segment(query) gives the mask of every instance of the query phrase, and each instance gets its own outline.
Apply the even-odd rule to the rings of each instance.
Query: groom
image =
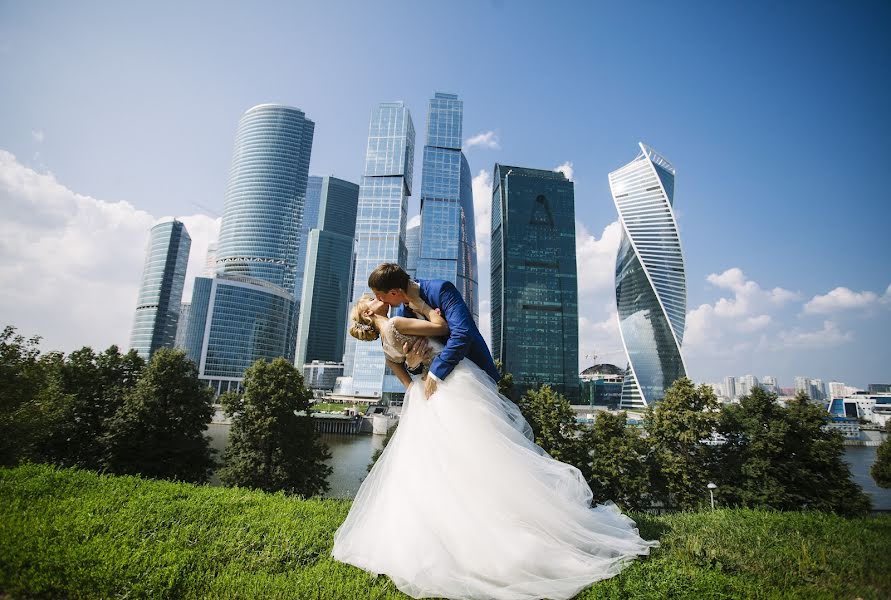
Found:
[[[450,331],[444,349],[432,362],[425,383],[425,393],[428,398],[435,392],[438,381],[445,380],[459,362],[466,356],[497,382],[500,377],[488,348],[480,333],[464,300],[451,282],[442,280],[425,280],[411,281],[408,275],[398,264],[382,263],[369,275],[368,284],[377,299],[394,308],[394,316],[415,317],[412,305],[418,306],[419,298],[433,308],[438,308],[448,324]],[[421,338],[410,351],[409,356],[419,357],[426,346],[426,338]],[[420,374],[423,368],[419,362],[416,367],[407,369],[410,374]]]

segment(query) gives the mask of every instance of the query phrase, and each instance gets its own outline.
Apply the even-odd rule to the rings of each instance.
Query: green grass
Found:
[[[364,414],[368,407],[368,403],[362,404],[332,403],[316,403],[311,406],[312,410],[316,412],[341,412],[347,408],[355,408],[360,414]]]
[[[0,469],[0,596],[68,598],[270,598],[328,599],[405,598],[386,577],[373,577],[356,568],[333,561],[329,556],[333,533],[346,516],[350,502],[334,500],[302,500],[278,494],[111,476],[39,465],[26,465],[12,469]],[[645,538],[659,538],[663,545],[648,558],[636,561],[615,578],[595,584],[577,598],[891,598],[891,571],[884,565],[891,552],[891,517],[846,519],[819,513],[780,513],[745,509],[660,516],[634,515]]]

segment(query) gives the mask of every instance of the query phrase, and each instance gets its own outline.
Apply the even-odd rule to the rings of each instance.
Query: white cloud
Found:
[[[854,340],[854,333],[851,331],[843,332],[836,323],[828,320],[823,323],[822,329],[814,331],[802,331],[798,330],[784,331],[779,334],[779,344],[778,349],[793,348],[812,348],[821,349],[840,345]]]
[[[621,238],[621,226],[618,221],[614,221],[605,227],[599,239],[592,235],[587,229],[584,224],[576,220],[576,240],[578,281],[580,304],[587,296],[594,295],[601,296],[608,294],[614,297],[616,256]]]
[[[406,229],[409,229],[413,227],[418,226],[421,224],[421,218],[420,214],[418,214],[409,219],[406,226]]]
[[[58,182],[52,173],[39,173],[23,165],[10,153],[0,150],[0,202],[4,207],[4,217],[0,222],[0,308],[4,324],[15,325],[23,335],[43,335],[46,349],[70,350],[86,345],[102,350],[112,344],[127,348],[142,270],[149,230],[157,218],[125,202],[107,202],[76,193]],[[193,239],[187,283],[202,270],[207,243],[218,235],[219,220],[201,215],[181,217]]]
[[[43,131],[38,129],[38,130],[31,130],[32,139],[37,143],[41,143],[45,140],[45,135]]]
[[[837,287],[824,295],[817,295],[804,305],[804,314],[829,314],[846,310],[861,309],[870,307],[881,301],[891,297],[891,284],[883,297],[881,299],[876,293],[869,291],[855,292],[845,287]]]
[[[553,169],[556,172],[560,172],[564,174],[569,181],[574,181],[573,177],[574,173],[573,163],[571,161],[567,161]]]
[[[720,274],[710,274],[706,279],[718,288],[728,290],[734,293],[733,298],[722,298],[715,305],[715,312],[721,316],[736,317],[751,315],[754,310],[765,307],[780,307],[787,303],[800,298],[800,294],[778,287],[771,290],[764,290],[755,282],[746,278],[742,270],[738,268],[731,268]]]
[[[494,131],[489,130],[475,135],[466,140],[464,144],[464,149],[467,150],[475,146],[490,149],[499,150],[501,149],[499,137]]]

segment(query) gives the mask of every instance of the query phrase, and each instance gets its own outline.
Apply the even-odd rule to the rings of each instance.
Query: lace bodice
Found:
[[[394,318],[389,318],[381,334],[381,340],[385,354],[389,360],[398,363],[404,363],[406,355],[403,349],[404,343],[413,343],[420,336],[407,335],[399,333],[395,326]],[[429,351],[428,352],[428,357],[423,360],[424,364],[429,365],[434,357],[442,350],[443,346],[440,342],[432,338],[428,338]]]

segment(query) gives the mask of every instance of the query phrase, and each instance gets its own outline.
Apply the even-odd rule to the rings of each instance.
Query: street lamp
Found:
[[[717,488],[716,484],[715,484],[711,482],[707,484],[708,491],[709,490],[711,502],[711,507],[713,511],[715,507],[714,504],[714,500],[713,491]]]

